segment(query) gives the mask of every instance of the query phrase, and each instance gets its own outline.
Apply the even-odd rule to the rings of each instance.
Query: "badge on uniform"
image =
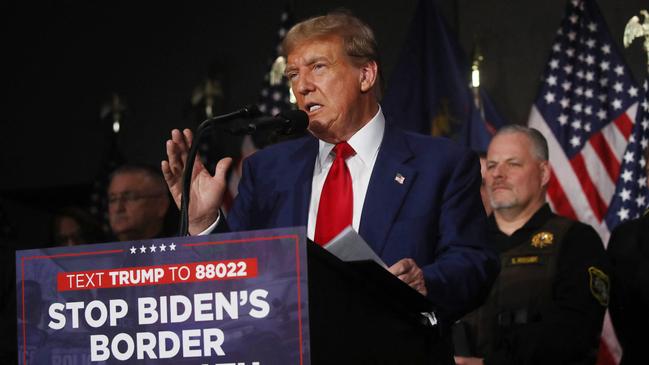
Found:
[[[510,263],[512,265],[519,265],[534,264],[538,264],[540,261],[539,256],[520,256],[518,257],[512,257]]]
[[[553,233],[545,231],[543,231],[534,235],[531,240],[531,245],[536,248],[543,248],[550,245],[554,243],[554,237]]]
[[[590,280],[590,290],[593,295],[602,306],[608,306],[609,300],[609,289],[610,287],[609,278],[604,272],[593,266],[588,268]]]

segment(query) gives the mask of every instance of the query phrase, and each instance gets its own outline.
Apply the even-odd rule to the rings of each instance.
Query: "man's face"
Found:
[[[368,65],[357,67],[344,52],[342,40],[338,37],[333,36],[302,42],[288,54],[286,74],[289,79],[299,107],[309,115],[309,129],[313,135],[328,142],[336,143],[347,139],[374,115],[368,115],[363,100],[368,98],[375,79],[376,65],[373,61]],[[367,75],[368,70],[375,73]]]
[[[544,188],[549,178],[549,169],[546,161],[539,161],[532,153],[531,147],[532,143],[527,136],[521,133],[508,133],[495,137],[488,148],[486,180],[487,190],[492,208],[497,211],[501,209],[518,209],[522,210],[534,203],[543,201]]]
[[[157,230],[163,219],[169,204],[164,191],[148,176],[144,173],[136,172],[126,172],[114,176],[109,186],[108,193],[108,201],[109,219],[112,230],[119,240],[152,238],[145,236],[158,234],[151,229]]]
[[[71,246],[80,245],[86,243],[82,233],[81,228],[77,221],[73,218],[66,216],[62,216],[57,223],[55,235],[55,239],[59,245],[64,246]]]

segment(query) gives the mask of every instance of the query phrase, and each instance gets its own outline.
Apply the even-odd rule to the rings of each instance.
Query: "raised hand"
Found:
[[[189,234],[197,234],[205,230],[218,219],[219,209],[222,205],[226,186],[226,174],[232,162],[230,157],[222,159],[217,163],[214,176],[209,173],[197,156],[193,168],[191,180],[189,212]],[[180,208],[182,193],[182,175],[193,138],[192,130],[186,129],[181,132],[175,128],[171,134],[171,139],[166,141],[166,151],[168,160],[162,161],[161,167],[163,174],[176,205]]]

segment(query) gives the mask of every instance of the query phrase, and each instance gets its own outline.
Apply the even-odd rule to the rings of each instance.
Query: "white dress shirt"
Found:
[[[364,126],[351,137],[347,142],[354,150],[356,154],[346,160],[352,181],[353,201],[353,213],[352,226],[354,230],[358,232],[365,197],[375,162],[377,158],[385,127],[385,118],[379,105],[378,113]],[[311,195],[308,214],[307,235],[309,239],[313,240],[315,235],[315,229],[320,198],[324,183],[335,157],[332,151],[335,145],[320,140],[318,157],[315,162],[315,166],[313,175]]]

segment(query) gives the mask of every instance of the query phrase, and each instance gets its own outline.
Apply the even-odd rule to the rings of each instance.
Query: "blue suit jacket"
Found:
[[[481,179],[478,158],[474,153],[446,139],[430,137],[406,132],[387,124],[371,178],[362,211],[359,233],[387,264],[391,265],[403,258],[413,258],[424,272],[429,298],[435,305],[438,317],[448,323],[481,304],[499,270],[497,257],[486,245],[486,218],[479,192]],[[229,228],[236,231],[307,225],[313,172],[318,152],[318,140],[311,136],[278,144],[257,152],[245,160],[237,197],[227,219]],[[394,178],[398,173],[406,178],[400,185]]]

